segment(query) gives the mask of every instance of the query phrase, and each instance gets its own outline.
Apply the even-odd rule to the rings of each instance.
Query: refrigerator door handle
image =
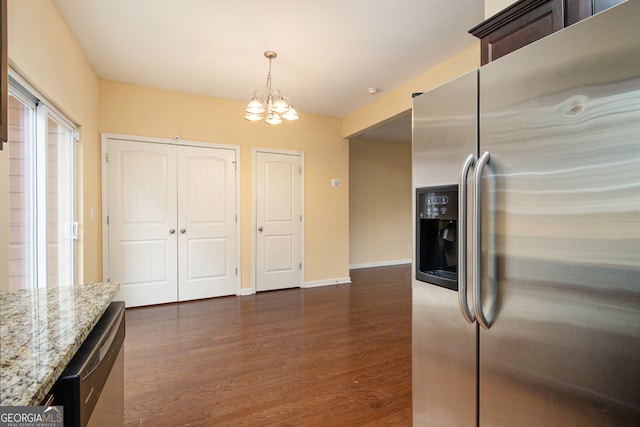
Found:
[[[460,309],[465,320],[469,323],[473,324],[475,320],[474,312],[470,309],[467,300],[468,291],[467,280],[467,186],[467,179],[470,168],[474,165],[475,161],[474,155],[470,154],[465,161],[460,171],[458,187],[458,204],[459,208],[458,225],[458,297]]]
[[[478,161],[475,173],[475,183],[474,219],[473,223],[474,227],[473,271],[474,275],[473,285],[474,301],[474,309],[477,321],[483,328],[489,330],[490,324],[487,320],[483,311],[482,302],[482,284],[481,286],[482,272],[481,264],[482,260],[482,235],[481,230],[482,218],[481,214],[482,200],[482,178],[483,172],[490,159],[490,153],[485,151]]]

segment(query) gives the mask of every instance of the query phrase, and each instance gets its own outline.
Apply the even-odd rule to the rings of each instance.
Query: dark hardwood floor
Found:
[[[294,426],[411,426],[411,301],[410,266],[399,266],[352,270],[352,284],[305,289],[296,289],[259,293],[253,296],[221,298],[127,310],[125,352],[125,426],[267,426],[271,425]]]

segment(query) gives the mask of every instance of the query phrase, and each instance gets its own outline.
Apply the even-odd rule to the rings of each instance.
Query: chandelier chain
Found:
[[[267,78],[266,83],[266,88],[270,89],[269,90],[270,92],[272,82],[271,81],[271,74],[272,58],[269,58],[269,65]]]

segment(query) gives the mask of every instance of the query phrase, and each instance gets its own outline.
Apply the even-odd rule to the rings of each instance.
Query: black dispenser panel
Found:
[[[457,278],[457,266],[458,250],[457,239],[458,217],[458,189],[457,185],[417,188],[416,196],[416,279],[457,291],[458,287]]]

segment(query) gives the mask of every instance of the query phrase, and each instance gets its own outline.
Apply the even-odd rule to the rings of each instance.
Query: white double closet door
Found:
[[[107,280],[120,282],[120,290],[116,298],[124,300],[127,306],[138,306],[237,294],[239,289],[238,258],[236,149],[181,145],[112,138],[106,138],[106,184],[106,224],[108,246],[105,262],[107,266]]]

